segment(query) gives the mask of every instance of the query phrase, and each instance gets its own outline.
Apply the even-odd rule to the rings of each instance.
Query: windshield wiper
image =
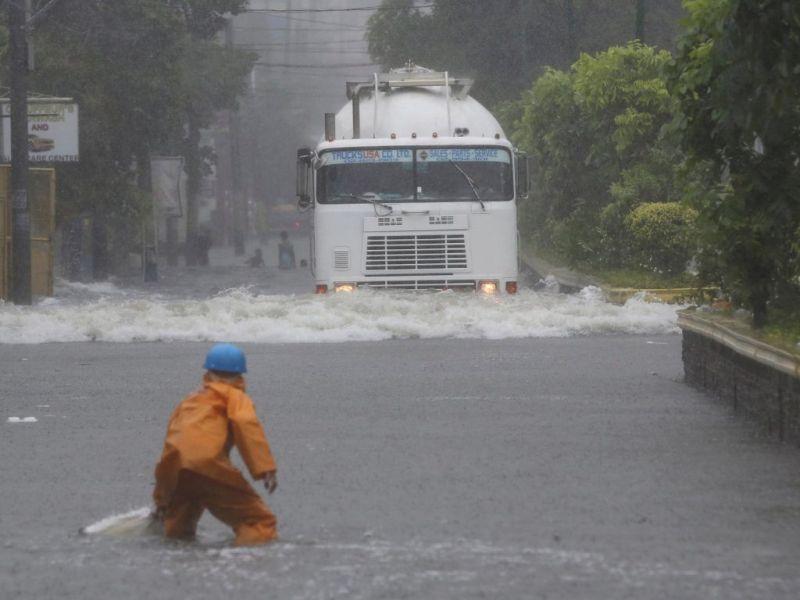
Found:
[[[473,179],[453,160],[448,161],[462,174],[469,185],[474,195],[476,200],[480,203],[481,208],[485,213],[486,208],[484,203],[479,194],[477,185]]]
[[[348,197],[358,200],[364,201],[372,204],[375,209],[376,215],[381,216],[387,216],[385,215],[378,215],[377,210],[378,206],[388,210],[387,215],[393,213],[393,207],[371,196],[366,194],[362,195],[351,193],[347,194],[344,194]],[[369,194],[376,195],[373,193],[367,193]]]

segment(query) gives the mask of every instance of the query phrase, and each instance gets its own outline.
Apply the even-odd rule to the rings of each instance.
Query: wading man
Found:
[[[169,421],[163,451],[155,470],[156,480],[154,495],[157,516],[163,523],[167,538],[190,539],[194,537],[199,519],[205,510],[234,529],[236,545],[251,545],[264,543],[277,538],[276,518],[258,494],[231,462],[229,454],[233,446],[237,448],[254,480],[262,480],[270,495],[277,487],[276,466],[267,440],[251,399],[245,392],[246,357],[240,349],[230,344],[217,344],[209,351],[204,364],[206,371],[201,388],[184,399],[174,411]]]

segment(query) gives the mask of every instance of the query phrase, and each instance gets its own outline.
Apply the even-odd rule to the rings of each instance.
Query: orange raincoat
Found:
[[[165,534],[169,537],[193,537],[199,518],[205,509],[234,529],[237,544],[261,543],[277,538],[276,519],[261,498],[229,459],[230,450],[235,444],[254,480],[263,479],[266,473],[276,470],[275,462],[252,401],[245,391],[245,383],[242,377],[227,381],[214,380],[206,373],[203,388],[185,398],[174,411],[170,419],[161,458],[155,469],[156,483],[153,495],[156,506],[164,515]]]

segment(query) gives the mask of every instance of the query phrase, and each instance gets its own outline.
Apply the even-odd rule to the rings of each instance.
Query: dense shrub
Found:
[[[519,102],[504,107],[504,114],[514,115],[513,141],[533,157],[536,167],[530,205],[521,209],[523,234],[540,246],[557,252],[573,263],[584,263],[613,268],[633,266],[627,216],[642,202],[670,202],[683,200],[684,190],[680,169],[684,158],[671,123],[677,105],[666,88],[664,71],[671,58],[669,53],[636,42],[592,55],[583,54],[568,71],[547,70]]]
[[[694,226],[698,213],[693,209],[677,202],[654,202],[639,205],[626,217],[626,224],[631,238],[631,260],[637,266],[659,273],[674,275],[682,273],[695,252],[696,246]]]

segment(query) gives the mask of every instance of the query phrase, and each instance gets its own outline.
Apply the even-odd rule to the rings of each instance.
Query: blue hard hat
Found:
[[[221,343],[213,346],[209,351],[205,359],[204,368],[210,370],[234,373],[247,373],[246,358],[244,352],[236,346],[226,343]]]

